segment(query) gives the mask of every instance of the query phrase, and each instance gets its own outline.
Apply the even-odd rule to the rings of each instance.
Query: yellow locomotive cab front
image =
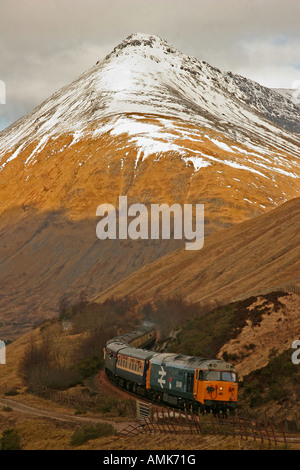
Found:
[[[232,371],[216,370],[204,370],[196,369],[193,394],[196,401],[205,406],[206,405],[211,406],[211,403],[220,404],[234,408],[237,403],[238,388],[236,372]]]

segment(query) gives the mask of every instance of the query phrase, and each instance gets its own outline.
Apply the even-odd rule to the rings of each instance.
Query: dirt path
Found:
[[[80,416],[70,415],[66,413],[55,411],[49,410],[45,410],[31,406],[15,400],[6,398],[0,397],[0,405],[4,407],[9,407],[13,410],[17,412],[22,413],[41,418],[46,418],[51,419],[69,424],[82,425],[87,424],[108,423],[112,425],[118,433],[123,431],[129,425],[135,425],[138,423],[130,421],[122,422],[117,422],[110,420],[106,420],[101,418],[90,416]]]

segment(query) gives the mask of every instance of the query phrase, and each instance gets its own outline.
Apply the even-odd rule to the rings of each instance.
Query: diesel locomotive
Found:
[[[203,358],[171,353],[159,353],[146,349],[155,343],[156,337],[156,330],[154,326],[148,325],[124,335],[116,337],[106,343],[104,350],[104,361],[106,374],[117,384],[126,389],[154,401],[182,408],[186,406],[191,407],[195,410],[206,411],[223,411],[232,410],[237,407],[238,383],[238,375],[233,365],[223,360]]]

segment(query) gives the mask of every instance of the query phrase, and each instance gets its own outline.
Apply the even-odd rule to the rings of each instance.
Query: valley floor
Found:
[[[250,437],[230,436],[210,434],[205,435],[190,433],[179,434],[165,433],[141,433],[134,436],[125,436],[121,433],[130,425],[137,425],[136,421],[128,421],[128,417],[115,420],[115,418],[103,417],[97,413],[88,413],[77,417],[71,409],[67,410],[48,400],[37,399],[29,395],[24,394],[12,399],[0,396],[0,432],[10,429],[14,429],[20,437],[22,450],[69,450],[73,449],[92,450],[195,450],[273,450],[277,449],[284,450],[300,450],[300,437],[296,435],[287,437],[287,445],[282,441],[275,444],[266,440],[254,439]],[[88,440],[80,445],[72,445],[72,437],[76,429],[97,423],[108,423],[112,424],[117,434]]]

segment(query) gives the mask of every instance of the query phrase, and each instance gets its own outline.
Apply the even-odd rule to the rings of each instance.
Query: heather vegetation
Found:
[[[116,432],[112,425],[108,423],[101,423],[99,424],[86,426],[77,428],[74,432],[71,438],[70,443],[73,447],[79,446],[91,440],[96,439],[100,437],[114,435]]]
[[[273,400],[277,400],[280,404],[291,405],[295,401],[299,401],[300,395],[300,369],[298,365],[293,364],[291,360],[292,350],[290,349],[278,354],[274,351],[271,351],[269,363],[264,367],[254,371],[243,378],[244,385],[241,390],[241,398],[252,407],[256,407],[267,403]]]
[[[17,450],[21,450],[21,439],[19,434],[17,430],[12,428],[3,431],[2,436],[0,440],[0,449],[3,450],[13,450],[13,451]]]
[[[193,317],[188,318],[186,322],[177,336],[176,341],[170,346],[169,351],[203,357],[216,357],[222,346],[232,339],[236,338],[248,322],[254,327],[260,324],[264,314],[270,314],[277,311],[282,305],[279,299],[290,294],[282,292],[273,292],[263,296],[260,304],[255,306],[258,296],[250,297],[246,299],[215,308],[205,313],[205,315],[201,314],[203,309],[196,307],[197,303],[193,307],[196,313]],[[236,362],[242,358],[238,355],[230,355],[225,351],[223,354],[223,359],[231,362]],[[255,348],[255,344],[248,344],[249,351]]]
[[[203,305],[200,303],[192,303],[185,300],[178,296],[177,297],[167,298],[158,298],[154,301],[145,304],[140,307],[139,312],[145,321],[149,321],[155,323],[159,329],[160,337],[164,339],[173,331],[176,330],[186,324],[191,319],[201,317],[210,310],[211,306],[207,305],[208,304]]]

